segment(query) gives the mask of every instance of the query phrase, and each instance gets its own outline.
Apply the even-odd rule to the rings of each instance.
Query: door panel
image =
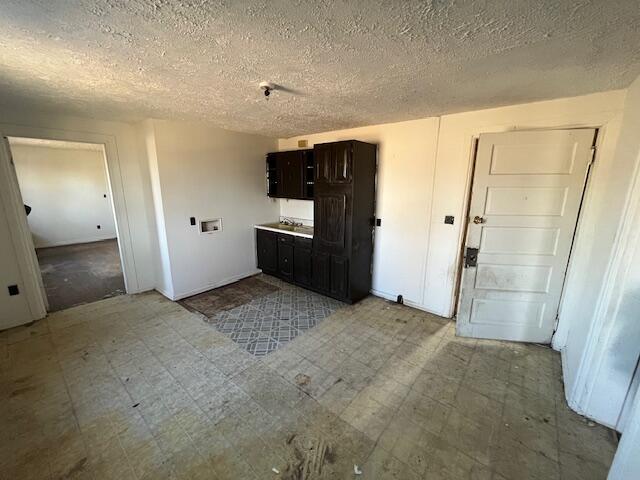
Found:
[[[279,196],[286,198],[302,198],[303,194],[303,163],[301,155],[297,152],[283,152],[278,154],[278,159],[277,166],[279,174],[278,180]]]
[[[546,293],[548,291],[552,268],[548,266],[500,265],[484,263],[477,266],[475,289],[508,291],[529,292]]]
[[[318,241],[318,246],[322,248],[344,249],[345,241],[347,205],[347,198],[345,193],[317,193],[314,204],[315,208],[314,216],[316,225],[314,236],[314,241]]]
[[[315,181],[316,185],[321,184],[326,184],[331,182],[331,174],[333,151],[332,145],[323,144],[321,145],[316,145],[314,148]]]
[[[296,245],[294,252],[294,279],[295,283],[307,286],[311,285],[312,273],[312,269],[311,250],[306,248],[302,248]]]
[[[350,143],[343,144],[334,144],[334,150],[332,160],[331,183],[338,184],[347,184],[352,182],[352,148]]]
[[[564,208],[568,191],[567,187],[530,187],[525,185],[514,187],[487,187],[487,198],[484,210],[484,213],[488,215],[505,215],[514,216],[525,215],[548,216],[560,216],[564,213]]]
[[[589,164],[592,157],[592,146],[596,131],[592,129],[511,132],[481,135],[478,144],[466,242],[466,248],[478,248],[477,265],[465,268],[463,272],[457,328],[458,335],[546,343],[551,340]]]
[[[294,253],[294,248],[292,243],[285,243],[278,241],[278,272],[280,276],[289,280],[293,279],[294,258],[293,251]]]
[[[312,266],[313,272],[312,279],[312,283],[315,288],[323,292],[330,292],[330,255],[322,252],[314,252],[312,256]]]
[[[553,255],[556,253],[560,230],[556,228],[507,227],[486,227],[482,229],[480,243],[480,250],[487,254],[511,254],[534,255]]]
[[[332,256],[331,261],[330,276],[331,274],[330,288],[330,292],[335,296],[346,299],[348,290],[348,259],[344,258],[345,257]]]
[[[523,175],[530,174],[571,174],[576,160],[577,151],[574,144],[566,143],[559,137],[558,141],[550,140],[544,140],[540,143],[522,144],[501,144],[495,145],[491,153],[490,166],[490,175],[506,174],[510,175],[519,174]],[[536,158],[535,162],[530,160]]]
[[[277,241],[277,235],[272,232],[261,230],[257,230],[258,269],[259,268],[266,272],[277,272],[278,268]]]

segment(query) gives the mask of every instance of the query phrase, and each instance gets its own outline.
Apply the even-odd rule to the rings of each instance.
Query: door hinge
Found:
[[[554,323],[553,331],[554,333],[558,330],[559,322],[559,315],[556,315],[556,317]]]
[[[591,166],[595,161],[596,153],[597,149],[596,145],[593,145],[591,148],[591,160],[590,158],[589,166]]]

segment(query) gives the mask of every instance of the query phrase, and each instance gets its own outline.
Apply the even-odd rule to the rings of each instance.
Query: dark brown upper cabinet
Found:
[[[295,150],[297,151],[277,152],[267,154],[267,183],[268,193],[269,197],[299,199],[313,199],[314,192],[313,157],[313,150]]]
[[[314,152],[316,165],[315,170],[316,174],[314,182],[333,185],[350,184],[353,179],[353,161],[352,146],[351,142],[335,142],[337,143],[321,144],[316,146]]]

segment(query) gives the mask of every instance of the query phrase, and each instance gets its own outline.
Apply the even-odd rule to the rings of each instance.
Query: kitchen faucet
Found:
[[[298,227],[303,226],[303,223],[301,222],[297,222],[292,219],[288,217],[283,217],[281,221],[281,223],[285,225],[289,225],[294,227]]]

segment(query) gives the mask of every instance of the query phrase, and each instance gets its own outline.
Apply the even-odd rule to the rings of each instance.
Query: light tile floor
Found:
[[[299,479],[303,478],[366,479],[604,479],[616,444],[608,429],[590,424],[567,409],[563,400],[558,353],[531,345],[455,338],[453,322],[372,297],[339,310],[277,351],[258,359],[191,313],[155,293],[121,296],[59,312],[33,325],[0,333],[0,479],[92,478],[97,479]],[[364,472],[355,477],[354,463]]]

